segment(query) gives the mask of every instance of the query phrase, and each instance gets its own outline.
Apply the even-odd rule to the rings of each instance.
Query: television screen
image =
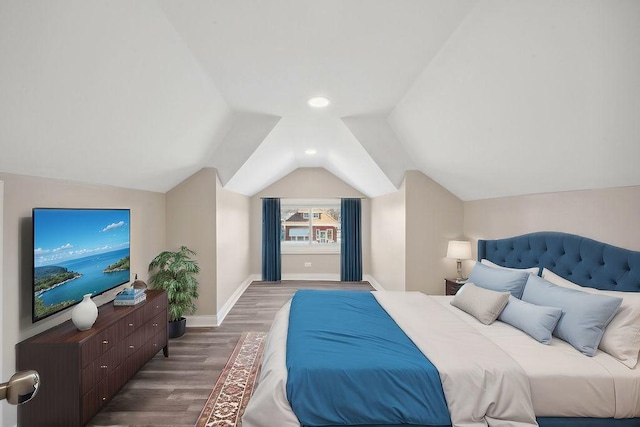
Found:
[[[33,300],[32,320],[35,322],[80,302],[85,294],[98,295],[130,281],[130,209],[71,209],[33,208]]]

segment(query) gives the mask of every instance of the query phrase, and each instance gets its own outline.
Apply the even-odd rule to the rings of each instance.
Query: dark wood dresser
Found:
[[[34,369],[39,372],[41,380],[40,389],[34,399],[18,407],[18,425],[22,427],[41,426],[84,426],[146,362],[155,356],[161,348],[168,357],[168,343],[167,330],[168,316],[166,291],[147,290],[147,300],[134,306],[114,307],[112,302],[99,307],[99,314],[96,322],[90,330],[79,332],[70,320],[16,345],[17,370]]]

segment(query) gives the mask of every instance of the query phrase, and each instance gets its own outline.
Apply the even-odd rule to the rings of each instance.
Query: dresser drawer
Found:
[[[146,346],[144,345],[127,359],[124,365],[127,377],[133,377],[140,368],[145,364],[148,359],[145,352]]]
[[[149,321],[159,314],[165,312],[167,307],[167,299],[162,297],[157,297],[152,300],[148,300],[144,308],[144,321],[145,323]]]
[[[86,424],[98,411],[104,407],[110,398],[108,380],[106,379],[99,383],[82,397],[82,415],[83,424]]]
[[[163,327],[166,331],[167,324],[166,313],[161,313],[156,315],[152,320],[145,324],[145,342],[151,340]]]
[[[166,342],[166,328],[160,330],[145,344],[145,353],[147,359],[153,358],[164,346]]]
[[[146,341],[145,336],[145,328],[141,327],[131,334],[125,339],[125,351],[127,359],[137,351],[142,348]]]
[[[83,368],[103,354],[116,347],[122,338],[119,333],[119,329],[117,323],[107,329],[95,335],[82,345],[81,356],[81,365]]]
[[[128,378],[130,378],[127,374],[126,365],[123,363],[116,368],[108,377],[108,390],[109,398],[113,397],[118,392],[120,388],[126,384]]]
[[[133,312],[126,316],[125,321],[122,323],[123,327],[123,337],[126,337],[135,331],[139,328],[144,324],[144,307],[137,307]]]
[[[82,374],[82,394],[84,394],[90,390],[94,385],[102,381],[121,364],[125,360],[122,356],[123,346],[118,346],[100,356],[83,369]]]

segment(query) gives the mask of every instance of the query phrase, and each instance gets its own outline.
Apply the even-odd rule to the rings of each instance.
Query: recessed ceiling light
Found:
[[[330,104],[330,100],[328,98],[324,97],[313,97],[308,100],[308,104],[313,107],[319,108],[328,106]]]
[[[307,149],[305,152],[305,154],[309,155],[313,155],[317,153],[317,150],[313,149]]]

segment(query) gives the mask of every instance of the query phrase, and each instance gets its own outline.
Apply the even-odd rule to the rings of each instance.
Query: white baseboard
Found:
[[[260,275],[254,274],[248,277],[236,290],[232,295],[225,303],[222,308],[218,311],[217,316],[217,326],[219,326],[240,297],[245,291],[248,287],[253,281],[260,280]]]
[[[363,280],[366,281],[367,281],[371,284],[373,288],[379,291],[385,291],[384,287],[377,282],[373,276],[367,274],[363,276]]]
[[[283,274],[280,280],[299,280],[322,281],[340,281],[340,274],[311,273],[300,273],[298,274]]]
[[[247,288],[253,281],[260,280],[260,275],[253,274],[244,281],[242,283],[225,303],[220,311],[218,311],[217,315],[202,315],[184,316],[187,320],[186,327],[213,327],[220,326],[226,316],[237,301]]]
[[[183,316],[187,319],[186,326],[187,328],[192,327],[213,327],[218,326],[217,317],[216,315],[194,315],[190,316]]]

